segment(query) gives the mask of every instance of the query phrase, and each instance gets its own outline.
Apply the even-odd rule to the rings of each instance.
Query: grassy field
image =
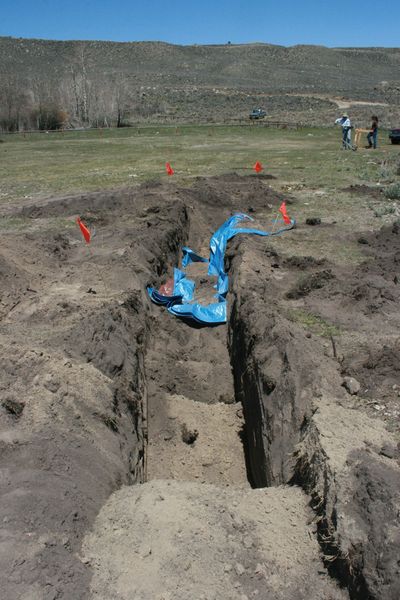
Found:
[[[340,148],[340,129],[277,130],[258,126],[183,126],[179,127],[150,127],[135,129],[94,130],[86,132],[48,133],[0,136],[0,201],[5,202],[32,197],[102,189],[129,185],[146,180],[165,177],[164,163],[169,160],[176,171],[176,179],[186,179],[201,175],[213,175],[232,171],[245,172],[258,160],[262,162],[266,172],[274,174],[282,182],[304,183],[308,187],[334,188],[359,181],[387,179],[388,174],[382,172],[382,162],[398,153],[398,147],[388,145],[387,136],[381,135],[380,148],[376,151],[343,152]]]
[[[274,175],[273,187],[297,199],[296,216],[298,220],[317,215],[327,223],[340,222],[344,238],[349,231],[375,228],[398,214],[398,201],[385,198],[384,193],[377,199],[367,194],[356,197],[345,190],[347,186],[361,184],[383,188],[399,180],[399,147],[389,145],[386,133],[381,132],[378,150],[342,151],[340,147],[340,128],[288,130],[279,130],[256,126],[197,126],[163,127],[159,126],[111,130],[0,136],[0,206],[23,204],[36,198],[128,186],[152,179],[167,179],[164,162],[169,161],[175,170],[174,182],[188,184],[197,176],[215,175],[235,171],[242,174],[251,174],[253,164],[258,160],[264,165],[264,172]],[[353,248],[350,256],[346,245],[327,238],[322,228],[320,234],[304,240],[311,254],[339,253],[338,260],[358,260]],[[16,217],[2,222],[1,229],[24,227]]]

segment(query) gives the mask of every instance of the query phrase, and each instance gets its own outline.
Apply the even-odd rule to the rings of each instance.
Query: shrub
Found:
[[[400,182],[396,182],[398,183],[394,183],[386,188],[384,191],[385,196],[389,199],[400,199]]]
[[[65,111],[61,110],[54,106],[41,106],[33,111],[32,112],[32,116],[36,121],[37,128],[40,130],[55,130],[64,128],[67,123],[68,119],[68,115]]]

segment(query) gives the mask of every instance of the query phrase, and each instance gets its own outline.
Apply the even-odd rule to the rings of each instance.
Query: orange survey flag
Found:
[[[79,216],[76,221],[79,226],[83,236],[85,240],[88,244],[90,243],[91,235],[90,231],[89,230],[81,220]]]
[[[263,168],[260,162],[258,161],[254,164],[253,168],[256,173],[260,173],[263,169]]]
[[[172,176],[174,173],[174,171],[171,166],[169,162],[167,162],[165,166],[167,174],[170,176]]]
[[[291,220],[287,213],[286,208],[286,204],[284,200],[281,205],[279,209],[280,214],[281,213],[285,224],[291,224]]]

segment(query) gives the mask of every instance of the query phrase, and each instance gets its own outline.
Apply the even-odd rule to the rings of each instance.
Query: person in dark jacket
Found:
[[[372,146],[375,150],[377,148],[377,144],[378,122],[378,118],[377,116],[373,116],[371,117],[372,121],[371,129],[367,136],[368,144],[367,148],[372,148]]]

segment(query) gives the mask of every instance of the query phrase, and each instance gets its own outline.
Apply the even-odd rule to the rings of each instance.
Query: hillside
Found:
[[[54,41],[1,37],[0,42],[0,73],[2,77],[2,115],[9,116],[7,90],[14,98],[24,92],[20,108],[40,109],[54,107],[67,112],[69,123],[99,125],[147,120],[158,121],[228,121],[244,119],[252,108],[260,103],[274,119],[323,124],[330,121],[338,110],[350,108],[357,119],[368,119],[373,105],[389,126],[399,118],[400,92],[400,48],[331,48],[311,46],[284,47],[265,44],[202,46],[178,46],[157,42],[141,42],[123,43],[88,41]]]

